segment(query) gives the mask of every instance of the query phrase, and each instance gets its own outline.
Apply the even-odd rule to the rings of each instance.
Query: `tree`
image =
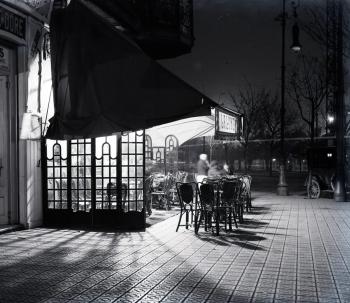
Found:
[[[244,115],[243,136],[242,142],[245,166],[246,173],[248,169],[248,150],[250,141],[256,137],[259,131],[259,125],[261,121],[261,113],[262,105],[266,103],[266,99],[269,97],[269,93],[264,89],[258,89],[254,87],[250,82],[246,81],[246,87],[238,91],[237,95],[230,94],[235,110],[240,113]]]
[[[262,117],[260,132],[259,137],[264,139],[264,145],[267,146],[268,153],[267,156],[268,162],[267,160],[270,177],[272,174],[272,160],[274,151],[277,145],[276,142],[280,135],[281,126],[280,109],[280,103],[277,95],[272,96],[271,94],[268,94],[267,98],[263,99],[264,103],[262,104],[261,119]]]
[[[303,8],[303,13],[305,16],[301,22],[301,29],[315,42],[316,42],[320,50],[320,57],[324,61],[325,74],[325,78],[327,86],[326,95],[325,114],[335,114],[335,107],[339,82],[338,75],[338,68],[339,56],[350,57],[350,50],[349,37],[350,33],[349,18],[346,18],[340,25],[339,18],[339,6],[341,5],[345,15],[349,15],[350,11],[349,1],[335,0],[328,0],[317,3],[306,3]],[[340,26],[343,37],[342,49],[339,51],[339,36],[338,34]],[[326,130],[335,131],[326,122]]]
[[[299,111],[301,119],[306,123],[309,129],[310,141],[310,147],[313,147],[315,139],[315,134],[317,136],[319,120],[325,119],[324,110],[323,106],[326,97],[327,89],[325,70],[320,61],[316,58],[307,58],[304,56],[300,56],[300,61],[291,74],[289,82],[289,87],[287,91],[290,98],[295,101]],[[319,118],[321,113],[321,119]]]

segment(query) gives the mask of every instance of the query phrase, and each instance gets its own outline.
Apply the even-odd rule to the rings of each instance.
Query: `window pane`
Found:
[[[137,155],[137,165],[143,165],[143,156],[141,155]]]
[[[111,167],[111,177],[116,177],[117,175],[117,168],[115,167]]]
[[[135,177],[135,167],[130,167],[129,170],[129,177]]]
[[[135,155],[129,155],[129,165],[135,165]]]
[[[122,176],[124,177],[128,177],[128,168],[126,167],[122,167]]]
[[[71,144],[71,154],[73,155],[77,154],[77,145],[75,144]]]
[[[103,170],[103,176],[105,177],[109,177],[109,168],[108,167],[104,167]]]
[[[135,144],[134,143],[130,143],[129,146],[129,154],[134,154],[135,152]]]
[[[48,200],[54,200],[54,191],[52,190],[48,190]]]
[[[122,144],[122,152],[123,154],[127,154],[128,152],[128,145],[126,144]]]
[[[129,142],[135,142],[135,134],[136,133],[133,132],[129,133]]]
[[[137,177],[142,177],[143,175],[143,167],[137,167]]]
[[[103,158],[103,164],[105,165],[109,165],[110,159],[109,155],[104,155]]]
[[[60,177],[60,168],[55,168],[55,177]]]

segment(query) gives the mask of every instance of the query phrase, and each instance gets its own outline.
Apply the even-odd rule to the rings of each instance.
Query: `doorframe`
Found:
[[[8,224],[19,224],[19,160],[18,123],[19,116],[18,109],[18,83],[17,79],[18,69],[18,49],[16,45],[0,38],[0,45],[10,50],[10,66],[8,71],[4,70],[0,70],[0,76],[6,76],[9,83],[7,102],[8,127],[7,132],[8,148],[7,146],[8,158],[8,174],[7,172],[8,180],[7,184],[8,198]]]

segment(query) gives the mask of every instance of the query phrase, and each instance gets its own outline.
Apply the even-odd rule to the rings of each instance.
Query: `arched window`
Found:
[[[175,135],[170,135],[168,136],[167,136],[165,140],[165,144],[166,152],[169,152],[175,150],[173,149],[177,149],[179,145],[177,137],[173,136]]]
[[[152,159],[152,140],[150,136],[149,135],[145,135],[145,159]]]

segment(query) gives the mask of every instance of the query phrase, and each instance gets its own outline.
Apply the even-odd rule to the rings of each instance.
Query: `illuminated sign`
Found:
[[[236,139],[240,139],[242,124],[242,119],[241,115],[235,113],[225,109],[221,108],[215,108],[215,139],[223,140]]]
[[[25,39],[26,27],[26,19],[2,7],[0,7],[0,30],[10,33],[20,38]]]

